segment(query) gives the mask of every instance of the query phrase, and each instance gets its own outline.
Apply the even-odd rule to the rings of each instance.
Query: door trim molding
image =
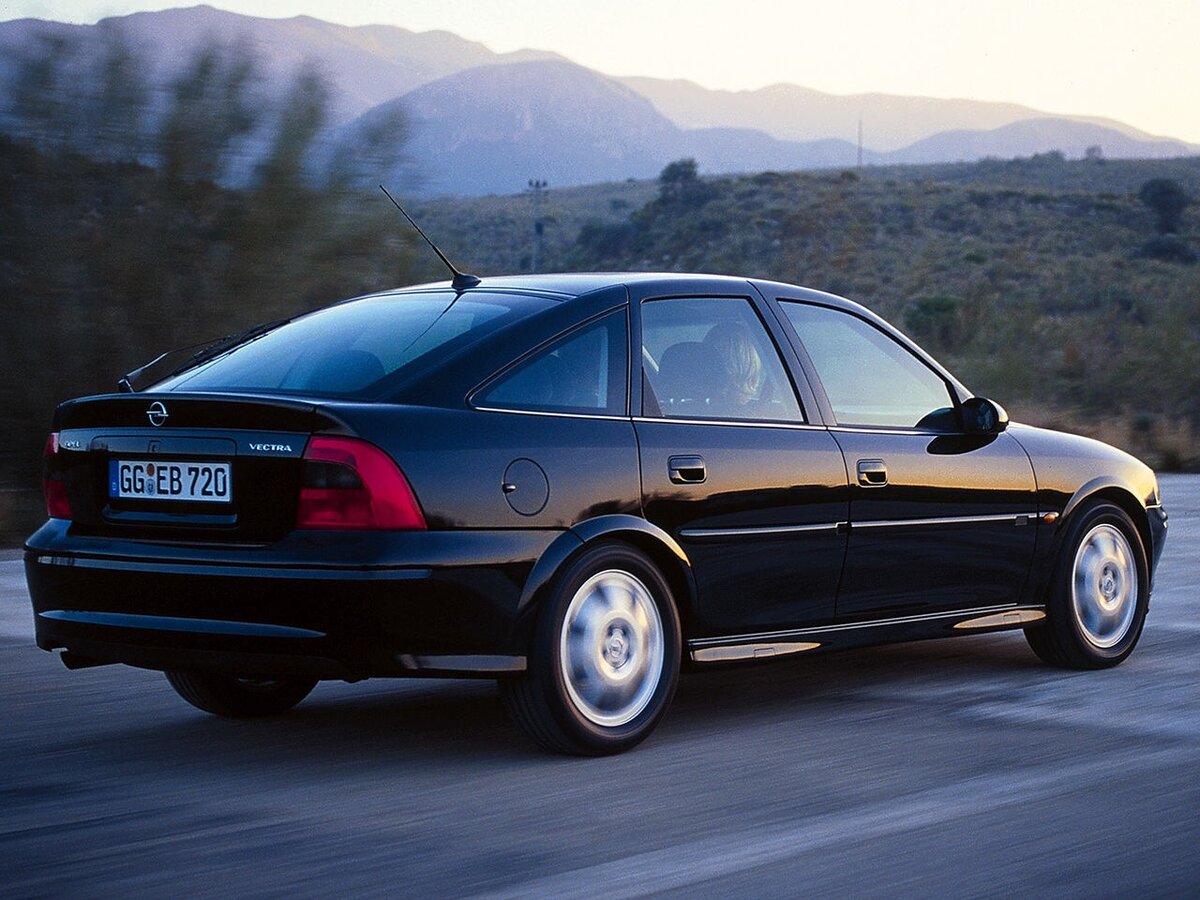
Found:
[[[1001,605],[945,611],[856,622],[841,623],[795,629],[690,639],[687,643],[688,649],[694,651],[709,648],[786,643],[806,638],[814,639],[826,634],[950,620],[959,620],[963,623],[973,623],[969,627],[993,627],[990,623],[986,625],[979,623],[980,618],[1001,614],[1027,611],[1044,613],[1044,605],[1011,603]],[[1006,615],[1003,625],[1019,624],[1023,617],[1013,616],[1011,622]]]
[[[703,540],[745,536],[767,536],[800,533],[836,533],[847,527],[845,521],[813,524],[732,528],[686,528],[679,531],[679,536],[691,540]]]
[[[843,533],[847,530],[905,527],[936,526],[1011,522],[1015,526],[1026,525],[1037,521],[1041,514],[1034,512],[985,515],[879,520],[869,520],[860,522],[844,521],[796,525],[762,526],[752,526],[736,528],[683,528],[678,533],[679,537],[689,540],[700,541],[736,537],[753,537],[811,533]]]
[[[908,526],[928,526],[993,523],[1010,521],[1015,525],[1024,525],[1037,520],[1040,515],[1035,512],[1016,513],[903,519],[855,521],[850,522],[850,530],[861,529],[899,527]]]

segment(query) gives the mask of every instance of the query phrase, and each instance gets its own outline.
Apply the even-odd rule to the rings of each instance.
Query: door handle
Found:
[[[886,486],[888,482],[887,468],[882,460],[873,459],[857,461],[857,475],[859,485],[865,487],[879,487]]]
[[[703,458],[698,456],[673,456],[668,459],[668,471],[671,482],[678,484],[697,484],[706,481],[706,468]]]

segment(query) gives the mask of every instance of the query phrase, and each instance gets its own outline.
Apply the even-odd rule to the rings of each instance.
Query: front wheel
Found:
[[[1047,663],[1068,668],[1097,669],[1118,665],[1131,653],[1140,636],[1148,606],[1149,568],[1145,548],[1135,525],[1126,512],[1112,503],[1101,502],[1077,513],[1062,546],[1047,600],[1047,620],[1025,630],[1030,647]]]
[[[170,684],[185,701],[204,711],[225,717],[246,718],[270,716],[287,711],[307,697],[317,683],[315,679],[295,678],[252,678],[215,673],[170,671],[165,673]]]
[[[639,743],[655,728],[673,697],[678,675],[681,650],[680,622],[668,585],[649,558],[633,548],[612,542],[587,550],[556,577],[539,614],[528,670],[523,676],[500,681],[502,697],[513,719],[540,745],[553,751],[584,755],[619,753]]]

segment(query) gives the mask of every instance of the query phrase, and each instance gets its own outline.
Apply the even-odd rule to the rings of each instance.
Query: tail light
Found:
[[[43,453],[43,490],[48,516],[52,518],[72,519],[72,512],[65,484],[57,465],[58,443],[58,432],[48,434]]]
[[[297,528],[308,530],[424,530],[426,525],[422,511],[408,481],[394,461],[378,447],[359,439],[328,436],[311,437],[304,454],[304,471],[297,512]]]

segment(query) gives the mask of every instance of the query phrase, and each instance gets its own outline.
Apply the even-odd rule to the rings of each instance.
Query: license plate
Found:
[[[109,460],[109,494],[111,498],[125,499],[164,500],[194,502],[231,502],[231,467],[229,463],[178,461],[174,462]]]

